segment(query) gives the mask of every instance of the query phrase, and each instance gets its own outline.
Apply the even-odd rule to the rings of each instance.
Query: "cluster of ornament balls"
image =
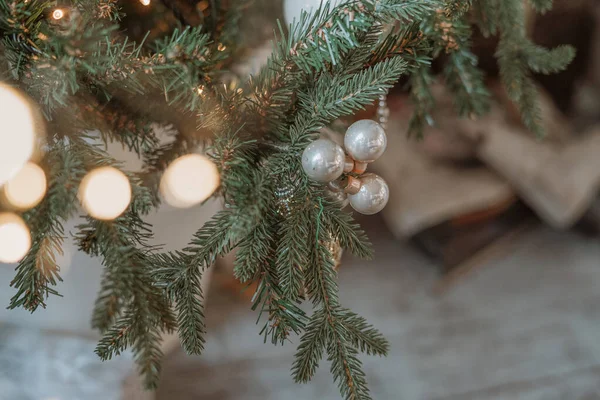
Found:
[[[389,189],[387,183],[378,175],[371,173],[365,173],[368,164],[378,159],[386,149],[387,139],[385,131],[380,124],[372,120],[360,120],[351,125],[347,130],[344,137],[344,148],[330,139],[324,138],[318,139],[307,146],[303,153],[302,160],[303,169],[309,178],[315,181],[328,184],[328,191],[331,197],[340,202],[343,208],[349,203],[353,209],[362,214],[371,215],[380,212],[386,205],[389,199]]]

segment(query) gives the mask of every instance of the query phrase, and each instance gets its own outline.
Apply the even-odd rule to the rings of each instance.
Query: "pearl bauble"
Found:
[[[318,139],[307,146],[303,153],[302,160],[302,165],[305,172],[310,178],[316,181],[324,183],[330,182],[340,177],[344,171],[345,159],[345,153],[341,146],[329,139]]]
[[[298,22],[302,11],[304,10],[310,13],[315,10],[319,8],[322,3],[324,5],[329,3],[331,8],[340,3],[340,0],[323,0],[323,2],[320,0],[284,0],[284,13],[285,21],[290,25],[294,20]]]
[[[386,134],[382,126],[378,123],[372,120],[360,120],[351,125],[346,132],[344,139],[344,145],[349,155],[356,161],[370,163],[379,158],[385,150],[387,145],[387,139]]]
[[[375,174],[368,173],[361,176],[362,185],[360,190],[357,194],[348,196],[353,209],[362,214],[367,215],[372,215],[381,211],[386,205],[389,199],[389,189],[387,184],[382,178]]]
[[[325,190],[325,191],[328,197],[332,200],[339,204],[340,208],[341,209],[345,208],[349,203],[348,195],[342,191],[335,191],[328,189]]]

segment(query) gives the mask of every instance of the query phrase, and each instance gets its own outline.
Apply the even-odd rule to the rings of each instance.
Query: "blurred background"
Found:
[[[595,0],[556,0],[554,9],[544,15],[531,15],[527,25],[535,42],[550,47],[570,43],[578,49],[576,61],[562,74],[539,77],[547,137],[540,141],[525,130],[498,83],[494,39],[474,37],[475,49],[495,99],[491,114],[480,120],[457,120],[443,87],[436,87],[436,126],[427,129],[422,140],[405,136],[412,107],[402,80],[386,99],[355,118],[386,118],[389,150],[372,167],[390,183],[391,199],[382,215],[360,218],[376,249],[376,259],[367,263],[343,254],[339,268],[342,303],[365,317],[390,340],[391,352],[387,359],[363,358],[374,399],[440,400],[553,399],[584,400],[600,399],[600,204],[597,193],[600,185],[600,4]],[[97,334],[87,327],[101,273],[99,262],[81,254],[72,244],[64,249],[62,298],[49,298],[48,309],[30,313],[0,309],[0,400],[152,399],[165,400],[238,400],[339,399],[324,361],[312,385],[296,385],[289,375],[297,340],[282,348],[263,343],[256,324],[257,314],[249,309],[253,290],[236,284],[231,274],[231,259],[222,259],[203,283],[209,287],[206,308],[208,334],[205,353],[200,357],[186,356],[173,338],[165,338],[166,360],[158,393],[142,392],[129,355],[102,364],[93,353]],[[256,0],[251,7],[251,15],[241,21],[249,48],[238,68],[251,74],[264,63],[277,19],[283,19],[284,9],[280,0]],[[167,243],[169,248],[182,248],[200,224],[222,207],[218,201],[185,211],[164,207],[151,217],[158,243]],[[0,267],[0,302],[6,305],[13,294],[8,285],[14,274],[11,264]],[[151,18],[128,21],[131,37],[136,37],[156,23]],[[110,151],[135,170],[137,160],[116,146]],[[158,0],[144,0],[131,6],[151,9]]]

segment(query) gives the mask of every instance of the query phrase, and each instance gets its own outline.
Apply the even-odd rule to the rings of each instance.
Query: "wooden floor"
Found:
[[[395,400],[489,400],[512,399],[537,400],[585,400],[600,399],[600,242],[570,233],[561,233],[539,226],[521,234],[505,258],[492,261],[463,279],[444,296],[435,296],[432,289],[439,279],[435,268],[418,251],[393,239],[378,218],[369,220],[367,228],[376,246],[376,261],[367,263],[346,257],[341,272],[342,300],[344,304],[365,316],[388,337],[392,345],[390,357],[384,359],[364,357],[364,361],[374,399]],[[180,352],[168,358],[158,398],[162,400],[336,400],[340,398],[324,362],[312,384],[300,386],[293,383],[289,371],[296,343],[277,348],[262,343],[255,324],[256,316],[241,299],[229,291],[212,290],[207,310],[209,332],[205,354],[201,357],[189,357]]]

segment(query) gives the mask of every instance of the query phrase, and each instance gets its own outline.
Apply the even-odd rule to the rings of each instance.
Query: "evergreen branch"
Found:
[[[206,328],[203,303],[204,299],[202,287],[202,273],[205,267],[189,268],[189,255],[182,252],[169,253],[155,254],[152,262],[153,268],[153,278],[157,285],[164,289],[175,306],[177,317],[178,334],[183,348],[189,354],[201,354],[204,348]],[[168,281],[164,278],[174,274],[183,274],[176,282]]]
[[[480,116],[489,111],[489,99],[490,95],[484,83],[484,77],[482,71],[477,68],[477,60],[476,56],[466,49],[462,49],[451,54],[444,70],[445,77],[445,81],[449,90],[454,94],[454,102],[456,106],[458,114],[462,117],[467,116],[467,117]]]
[[[180,252],[156,255],[153,260],[154,268],[152,274],[155,285],[164,289],[171,300],[175,303],[180,339],[185,350],[190,354],[199,354],[203,351],[205,327],[202,300],[201,280],[203,270],[214,263],[217,257],[228,253],[233,243],[237,241],[235,225],[236,215],[229,211],[221,211],[203,226],[194,236],[189,246]]]
[[[220,211],[201,228],[197,231],[189,245],[181,252],[162,255],[155,260],[157,265],[153,272],[154,280],[156,284],[171,293],[188,280],[192,276],[200,271],[200,267],[204,268],[213,264],[217,257],[224,255],[230,250],[233,237],[232,233],[236,215],[230,211]]]
[[[446,17],[452,19],[459,18],[463,16],[470,10],[472,6],[473,0],[446,0],[446,4],[444,9]]]
[[[157,42],[154,56],[152,58],[153,67],[152,71],[159,78],[164,93],[168,102],[172,104],[179,104],[191,111],[196,109],[201,102],[203,92],[210,81],[218,76],[219,66],[226,58],[226,47],[212,44],[210,34],[204,33],[201,25],[193,28],[188,27],[180,31],[176,29],[171,36]]]
[[[434,120],[431,114],[433,112],[436,102],[430,88],[434,81],[434,78],[429,67],[421,67],[414,70],[410,78],[411,88],[411,98],[414,109],[413,114],[409,123],[408,134],[415,135],[419,138],[423,136],[424,127],[434,125]]]
[[[280,239],[277,250],[277,259],[276,263],[280,286],[284,297],[291,300],[297,300],[301,293],[303,282],[303,271],[306,267],[308,263],[310,244],[308,240],[311,227],[309,216],[302,210],[296,210],[291,216],[281,223],[281,227],[279,231]]]
[[[545,75],[552,74],[564,71],[575,58],[576,52],[572,46],[560,46],[550,50],[531,44],[527,49],[528,66],[534,73],[540,73]]]
[[[258,321],[265,312],[268,316],[267,320],[260,332],[264,337],[265,344],[270,336],[272,344],[284,344],[292,332],[298,334],[304,330],[307,318],[305,313],[298,305],[296,300],[286,298],[281,292],[276,274],[275,266],[273,260],[275,255],[271,252],[271,259],[266,263],[260,265],[258,285],[252,300],[253,302],[252,310],[257,310],[260,306]]]
[[[220,211],[200,229],[194,235],[189,245],[183,250],[190,255],[188,268],[194,268],[202,265],[207,266],[211,265],[215,262],[217,257],[222,256],[228,253],[241,235],[237,231],[238,215],[229,211]]]
[[[260,223],[239,243],[235,260],[234,275],[243,283],[249,282],[258,276],[261,266],[270,261],[269,259],[272,255],[272,244],[274,239],[269,226],[263,222]]]
[[[304,269],[304,280],[309,297],[315,306],[321,304],[328,314],[333,310],[339,306],[338,294],[337,275],[334,266],[333,257],[325,244],[329,242],[331,238],[325,228],[327,222],[324,217],[324,208],[322,198],[318,202],[314,207],[311,220],[315,222],[311,234],[313,241],[309,255],[309,262],[307,268]]]
[[[541,13],[544,13],[552,9],[553,4],[553,0],[529,0],[529,3],[532,5],[535,10]]]
[[[358,35],[368,31],[375,22],[373,13],[364,13],[365,7],[372,7],[369,3],[356,3],[352,2],[331,8],[326,2],[318,9],[312,11],[310,15],[304,10],[299,21],[290,27],[290,34],[287,40],[281,40],[278,49],[279,56],[284,61],[291,55],[291,60],[304,74],[325,69],[328,64],[337,65],[340,61],[342,56],[358,44]],[[284,39],[283,30],[280,25],[280,34]]]
[[[57,291],[52,287],[62,280],[59,274],[60,268],[56,261],[56,255],[61,254],[64,237],[63,223],[70,217],[75,210],[76,189],[85,172],[81,149],[73,145],[66,145],[61,142],[55,142],[45,157],[43,165],[48,174],[48,190],[46,196],[37,207],[25,213],[24,218],[32,230],[32,247],[16,268],[16,274],[10,285],[18,291],[11,299],[9,308],[22,307],[31,312],[35,311],[40,305],[45,308],[45,299],[50,295],[58,295]]]
[[[526,36],[524,3],[520,0],[507,0],[496,3],[498,23],[500,30],[500,40],[496,54],[500,69],[501,76],[510,98],[517,106],[521,113],[523,121],[526,127],[538,136],[542,136],[544,132],[541,123],[541,113],[538,102],[536,86],[531,75],[531,69],[540,72],[551,72],[563,69],[566,61],[571,60],[574,55],[573,50],[566,47],[559,48],[553,51],[545,51],[531,43]],[[542,62],[549,63],[542,67]],[[536,3],[540,6],[544,5],[540,2]]]
[[[341,324],[346,331],[345,336],[347,340],[351,342],[353,346],[368,355],[386,356],[389,350],[389,344],[380,332],[374,328],[362,317],[348,310],[344,309],[339,311]]]
[[[101,332],[106,332],[116,322],[116,318],[121,315],[125,305],[123,299],[117,294],[128,288],[123,288],[123,282],[118,279],[118,276],[114,276],[111,270],[105,268],[103,277],[100,286],[100,290],[97,296],[92,313],[91,325],[93,329],[97,329]]]
[[[324,350],[327,344],[327,339],[329,336],[329,325],[326,321],[327,316],[323,309],[315,311],[312,316],[301,339],[292,368],[292,374],[296,383],[308,383],[314,377],[320,361],[322,359]]]
[[[339,323],[332,326],[332,337],[327,346],[328,359],[331,363],[330,371],[334,377],[334,381],[338,383],[338,386],[342,395],[347,400],[371,400],[366,380],[361,361],[357,357],[358,351],[344,340],[344,333],[343,328]]]
[[[154,320],[145,318],[144,316],[133,311],[128,311],[106,332],[97,345],[95,352],[104,362],[124,352],[127,348],[132,348],[134,354],[134,358],[144,379],[144,385],[146,389],[156,389],[160,376],[163,353],[160,349],[161,335],[161,330]]]
[[[116,308],[110,307],[103,309],[108,303],[96,302],[97,309],[93,312],[98,326],[107,329],[96,350],[104,361],[117,354],[131,346],[137,363],[148,388],[156,388],[162,355],[160,348],[161,331],[173,331],[177,324],[167,300],[159,289],[155,287],[151,278],[147,253],[150,249],[140,250],[135,244],[144,247],[144,242],[150,234],[147,224],[143,223],[134,211],[130,211],[112,222],[99,221],[88,218],[86,224],[80,226],[85,237],[89,239],[89,233],[93,232],[96,244],[95,248],[107,270],[100,295],[105,298],[111,295],[118,296],[123,303]],[[123,316],[112,314],[116,311]]]
[[[278,245],[275,236],[279,223],[267,216],[263,220],[256,226],[252,233],[243,240],[236,258],[236,264],[235,269],[236,275],[247,275],[254,274],[253,278],[258,282],[252,301],[252,310],[260,309],[257,323],[263,314],[267,314],[267,320],[260,332],[264,337],[265,343],[269,337],[272,344],[284,344],[291,332],[298,334],[304,329],[306,322],[306,313],[298,307],[298,298],[288,297],[283,294],[275,263],[277,249]],[[249,246],[252,244],[256,247],[256,251],[250,251]],[[253,244],[252,239],[258,239]]]
[[[377,1],[375,7],[375,12],[380,13],[387,18],[394,20],[418,21],[426,17],[437,10],[444,8],[443,1],[439,0],[421,1],[423,0],[388,0],[386,1]]]
[[[473,5],[473,12],[476,23],[484,37],[489,37],[497,34],[499,17],[498,18],[499,13],[497,0],[476,0]]]
[[[158,146],[159,141],[155,134],[152,126],[153,122],[146,116],[135,115],[120,102],[114,98],[107,103],[103,104],[93,99],[86,98],[85,101],[78,104],[82,110],[82,119],[89,124],[89,129],[98,129],[104,143],[118,142],[130,151],[134,151],[139,156],[155,151]]]
[[[335,204],[324,204],[324,217],[327,221],[327,225],[330,230],[330,234],[334,239],[339,241],[342,248],[348,249],[355,255],[364,259],[371,259],[373,255],[371,244],[366,234],[357,223],[353,220],[352,216],[342,210]]]
[[[290,130],[290,135],[293,141],[307,139],[308,135],[314,134],[318,128],[343,115],[348,115],[357,110],[362,109],[377,99],[383,90],[391,88],[393,83],[406,71],[407,64],[401,57],[387,59],[354,75],[330,76],[323,75],[314,88],[308,93],[299,93],[301,110],[298,115],[294,125]]]

